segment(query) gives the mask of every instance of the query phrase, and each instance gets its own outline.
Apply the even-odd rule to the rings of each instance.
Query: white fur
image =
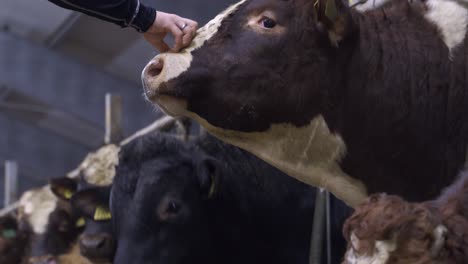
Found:
[[[188,70],[191,64],[193,57],[191,53],[195,50],[203,46],[203,44],[214,36],[217,32],[223,20],[229,15],[237,10],[246,0],[243,0],[231,6],[223,12],[218,15],[204,26],[198,30],[196,36],[189,47],[177,53],[164,53],[157,56],[149,62],[142,72],[142,78],[149,89],[157,89],[160,85],[162,83],[178,77],[179,75]],[[164,61],[164,67],[158,77],[159,78],[148,78],[147,73],[150,66],[155,63],[158,63],[159,59]]]
[[[350,6],[354,6],[358,11],[363,12],[364,12],[378,8],[382,6],[392,0],[349,0],[349,4]]]
[[[28,191],[24,193],[20,199],[20,210],[22,210],[23,215],[31,226],[34,232],[38,234],[42,234],[45,233],[48,221],[49,216],[55,209],[57,207],[58,199],[52,192],[49,185],[41,188]]]
[[[83,174],[85,180],[89,183],[100,186],[107,186],[112,184],[115,173],[115,166],[118,165],[118,154],[120,149],[118,146],[111,144],[99,148],[96,152],[88,154],[79,167],[79,171]]]
[[[428,0],[426,4],[429,10],[424,17],[436,25],[439,30],[446,45],[449,48],[450,52],[455,48],[462,43],[465,37],[468,23],[468,9],[457,2],[448,0]]]
[[[439,255],[440,251],[445,244],[446,235],[447,231],[448,231],[446,227],[442,225],[438,225],[434,230],[433,232],[434,238],[434,242],[431,248],[431,254],[433,257],[437,257]]]
[[[376,241],[374,246],[375,250],[374,251],[374,255],[360,255],[355,251],[359,249],[359,239],[355,236],[354,231],[351,235],[351,240],[353,247],[348,250],[345,255],[345,259],[343,264],[386,264],[390,256],[391,252],[395,251],[397,247],[396,242],[392,240],[382,241]]]
[[[228,143],[244,149],[291,176],[310,185],[326,189],[352,207],[355,207],[364,201],[367,196],[367,191],[363,183],[347,175],[340,167],[340,162],[346,153],[346,146],[340,135],[331,132],[322,115],[312,119],[308,125],[299,127],[289,124],[274,124],[268,130],[261,132],[242,132],[223,129],[214,126],[194,113],[186,111],[184,107],[178,105],[169,111],[189,117],[195,120],[212,134],[218,138]]]

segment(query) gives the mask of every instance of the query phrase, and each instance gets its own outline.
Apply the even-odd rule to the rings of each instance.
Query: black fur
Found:
[[[139,264],[152,263],[181,264],[188,263],[253,263],[308,263],[309,247],[315,193],[314,189],[287,176],[249,154],[234,147],[225,145],[209,136],[190,143],[183,143],[169,136],[153,135],[141,138],[127,145],[122,148],[111,195],[111,207],[118,246],[114,264],[129,263]],[[217,182],[215,192],[209,197],[209,190],[213,181]],[[334,226],[336,233],[340,235],[343,218],[340,223]],[[341,239],[334,246],[340,248]]]

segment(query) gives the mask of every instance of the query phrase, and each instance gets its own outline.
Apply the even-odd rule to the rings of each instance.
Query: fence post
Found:
[[[326,201],[326,191],[320,188],[317,188],[316,196],[314,213],[312,229],[310,248],[309,259],[309,264],[319,264],[321,263],[323,244],[322,244],[324,235],[323,237],[324,232],[326,207],[325,205]]]
[[[122,139],[122,100],[121,96],[107,93],[105,97],[105,138],[104,140],[105,144],[116,143],[120,142]]]
[[[5,161],[5,177],[4,194],[5,192],[4,201],[4,207],[6,207],[13,203],[17,200],[18,196],[18,166],[16,162],[14,161]]]

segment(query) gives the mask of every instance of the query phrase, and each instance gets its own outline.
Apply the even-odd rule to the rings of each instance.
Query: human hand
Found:
[[[156,18],[152,25],[144,34],[145,39],[158,49],[160,52],[164,52],[171,51],[176,52],[183,48],[188,46],[191,42],[195,36],[196,32],[198,28],[198,23],[192,20],[188,19],[172,14],[157,11]],[[175,45],[171,48],[165,43],[164,39],[169,32],[174,37]]]

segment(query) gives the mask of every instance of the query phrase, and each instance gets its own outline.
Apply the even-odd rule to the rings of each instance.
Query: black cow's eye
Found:
[[[261,22],[262,26],[269,29],[273,28],[277,25],[276,21],[272,19],[267,17],[263,17],[261,20]]]
[[[180,207],[176,202],[172,201],[170,202],[169,203],[167,208],[167,212],[170,213],[174,214],[178,212],[180,208]]]

